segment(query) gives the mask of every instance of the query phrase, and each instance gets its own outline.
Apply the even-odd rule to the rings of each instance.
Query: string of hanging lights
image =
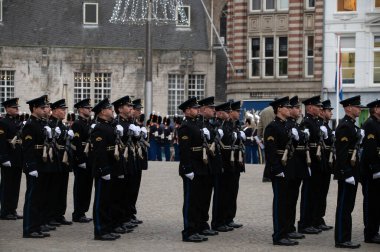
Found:
[[[182,0],[116,0],[116,1],[110,21],[112,23],[131,24],[144,25],[148,18],[148,7],[151,2],[151,22],[158,24],[166,24],[170,23],[175,22],[180,19],[182,22],[188,19],[184,10],[184,9],[180,7],[184,5]]]

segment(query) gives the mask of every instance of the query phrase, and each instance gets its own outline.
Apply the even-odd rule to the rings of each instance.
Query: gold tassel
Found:
[[[11,141],[12,142],[10,142],[14,150],[15,148],[17,137],[17,135],[15,136],[14,137]]]
[[[43,155],[42,156],[43,162],[47,162],[48,156],[47,151],[47,147],[45,144],[43,147]]]
[[[62,161],[64,164],[69,165],[68,158],[68,154],[66,150],[65,150]]]
[[[352,156],[350,162],[351,166],[355,166],[356,162],[356,159],[357,149],[354,149],[353,154],[352,152]]]
[[[319,144],[317,147],[316,156],[318,160],[321,160],[321,147]]]
[[[215,151],[216,147],[215,146],[215,142],[213,142],[210,147],[209,149],[212,156],[215,156]]]
[[[333,153],[331,150],[330,153],[328,163],[331,168],[333,167]]]
[[[309,167],[311,164],[311,159],[309,150],[306,151],[306,156],[307,166]]]
[[[86,155],[87,156],[88,156],[89,150],[90,145],[88,141],[85,146],[84,152]]]
[[[208,164],[208,162],[207,151],[205,147],[203,147],[203,160],[204,164]]]
[[[239,159],[238,160],[241,165],[243,162],[243,153],[240,149],[239,151]]]
[[[138,156],[139,154],[140,159],[143,159],[142,148],[139,146],[137,150],[138,152]]]
[[[129,149],[127,145],[124,151],[123,155],[126,161],[128,160],[128,151]]]
[[[115,145],[114,156],[117,161],[119,161],[120,157],[119,156],[120,152],[119,154],[119,147],[117,144]]]
[[[231,150],[230,161],[233,162],[235,161],[234,152],[234,150]]]
[[[284,166],[288,165],[287,164],[288,154],[289,150],[287,149],[286,148],[281,159],[281,164]]]

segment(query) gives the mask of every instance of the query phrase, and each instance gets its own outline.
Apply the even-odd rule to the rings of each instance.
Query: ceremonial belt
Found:
[[[277,150],[276,153],[280,155],[283,155],[285,151],[286,150]]]
[[[354,150],[355,149],[349,149],[348,152],[350,154],[352,154]]]
[[[297,146],[296,149],[298,151],[305,151],[306,149],[306,147],[304,146]]]
[[[106,149],[106,151],[111,151],[115,150],[115,146],[108,146]]]
[[[59,150],[64,150],[65,148],[65,146],[63,145],[56,144],[56,148]]]
[[[86,142],[81,142],[81,145],[84,146],[88,143]]]
[[[326,145],[325,150],[330,150],[331,148],[331,146],[327,146]]]
[[[16,145],[17,144],[22,144],[22,140],[20,139],[14,141]],[[12,141],[12,139],[7,139],[7,140],[10,144]]]
[[[317,143],[309,143],[309,147],[316,148],[318,146]]]
[[[222,149],[229,150],[233,149],[231,147],[231,146],[224,145],[223,147],[222,145]]]
[[[191,147],[191,150],[194,152],[202,151],[203,147],[204,146],[199,146],[197,147]]]
[[[45,145],[34,145],[34,149],[38,150],[42,150],[44,146]]]
[[[252,135],[251,137],[247,137],[247,140],[249,140],[253,141],[254,139],[254,137]]]

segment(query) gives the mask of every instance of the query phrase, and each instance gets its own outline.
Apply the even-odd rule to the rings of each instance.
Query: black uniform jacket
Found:
[[[87,155],[84,152],[85,147],[87,142],[89,138],[90,124],[90,120],[79,116],[78,118],[71,126],[74,133],[74,137],[72,141],[73,146],[75,146],[75,150],[73,150],[74,162],[75,166],[85,163],[87,164],[86,168],[89,167]]]
[[[373,116],[370,116],[363,125],[363,129],[365,130],[365,136],[363,140],[362,165],[362,175],[370,177],[375,173],[380,172],[380,120]]]
[[[14,117],[7,114],[4,118],[0,119],[0,164],[10,160],[12,166],[17,167],[22,167],[22,156],[21,139],[17,139],[16,144],[13,146],[10,142],[19,132],[23,124],[20,122],[18,116]]]

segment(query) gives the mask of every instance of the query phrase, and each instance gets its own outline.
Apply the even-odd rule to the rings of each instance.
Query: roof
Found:
[[[18,0],[3,2],[3,21],[0,25],[0,46],[41,46],[74,47],[101,47],[137,49],[145,48],[145,26],[121,24],[114,24],[109,22],[116,0],[105,0],[89,1],[90,2],[99,2],[99,21],[97,26],[83,25],[83,18],[82,1],[74,0],[36,0],[32,1]],[[191,5],[191,28],[177,28],[175,24],[165,25],[159,25],[152,28],[152,45],[153,49],[171,50],[208,50],[207,19],[200,1],[183,0],[184,5]]]

